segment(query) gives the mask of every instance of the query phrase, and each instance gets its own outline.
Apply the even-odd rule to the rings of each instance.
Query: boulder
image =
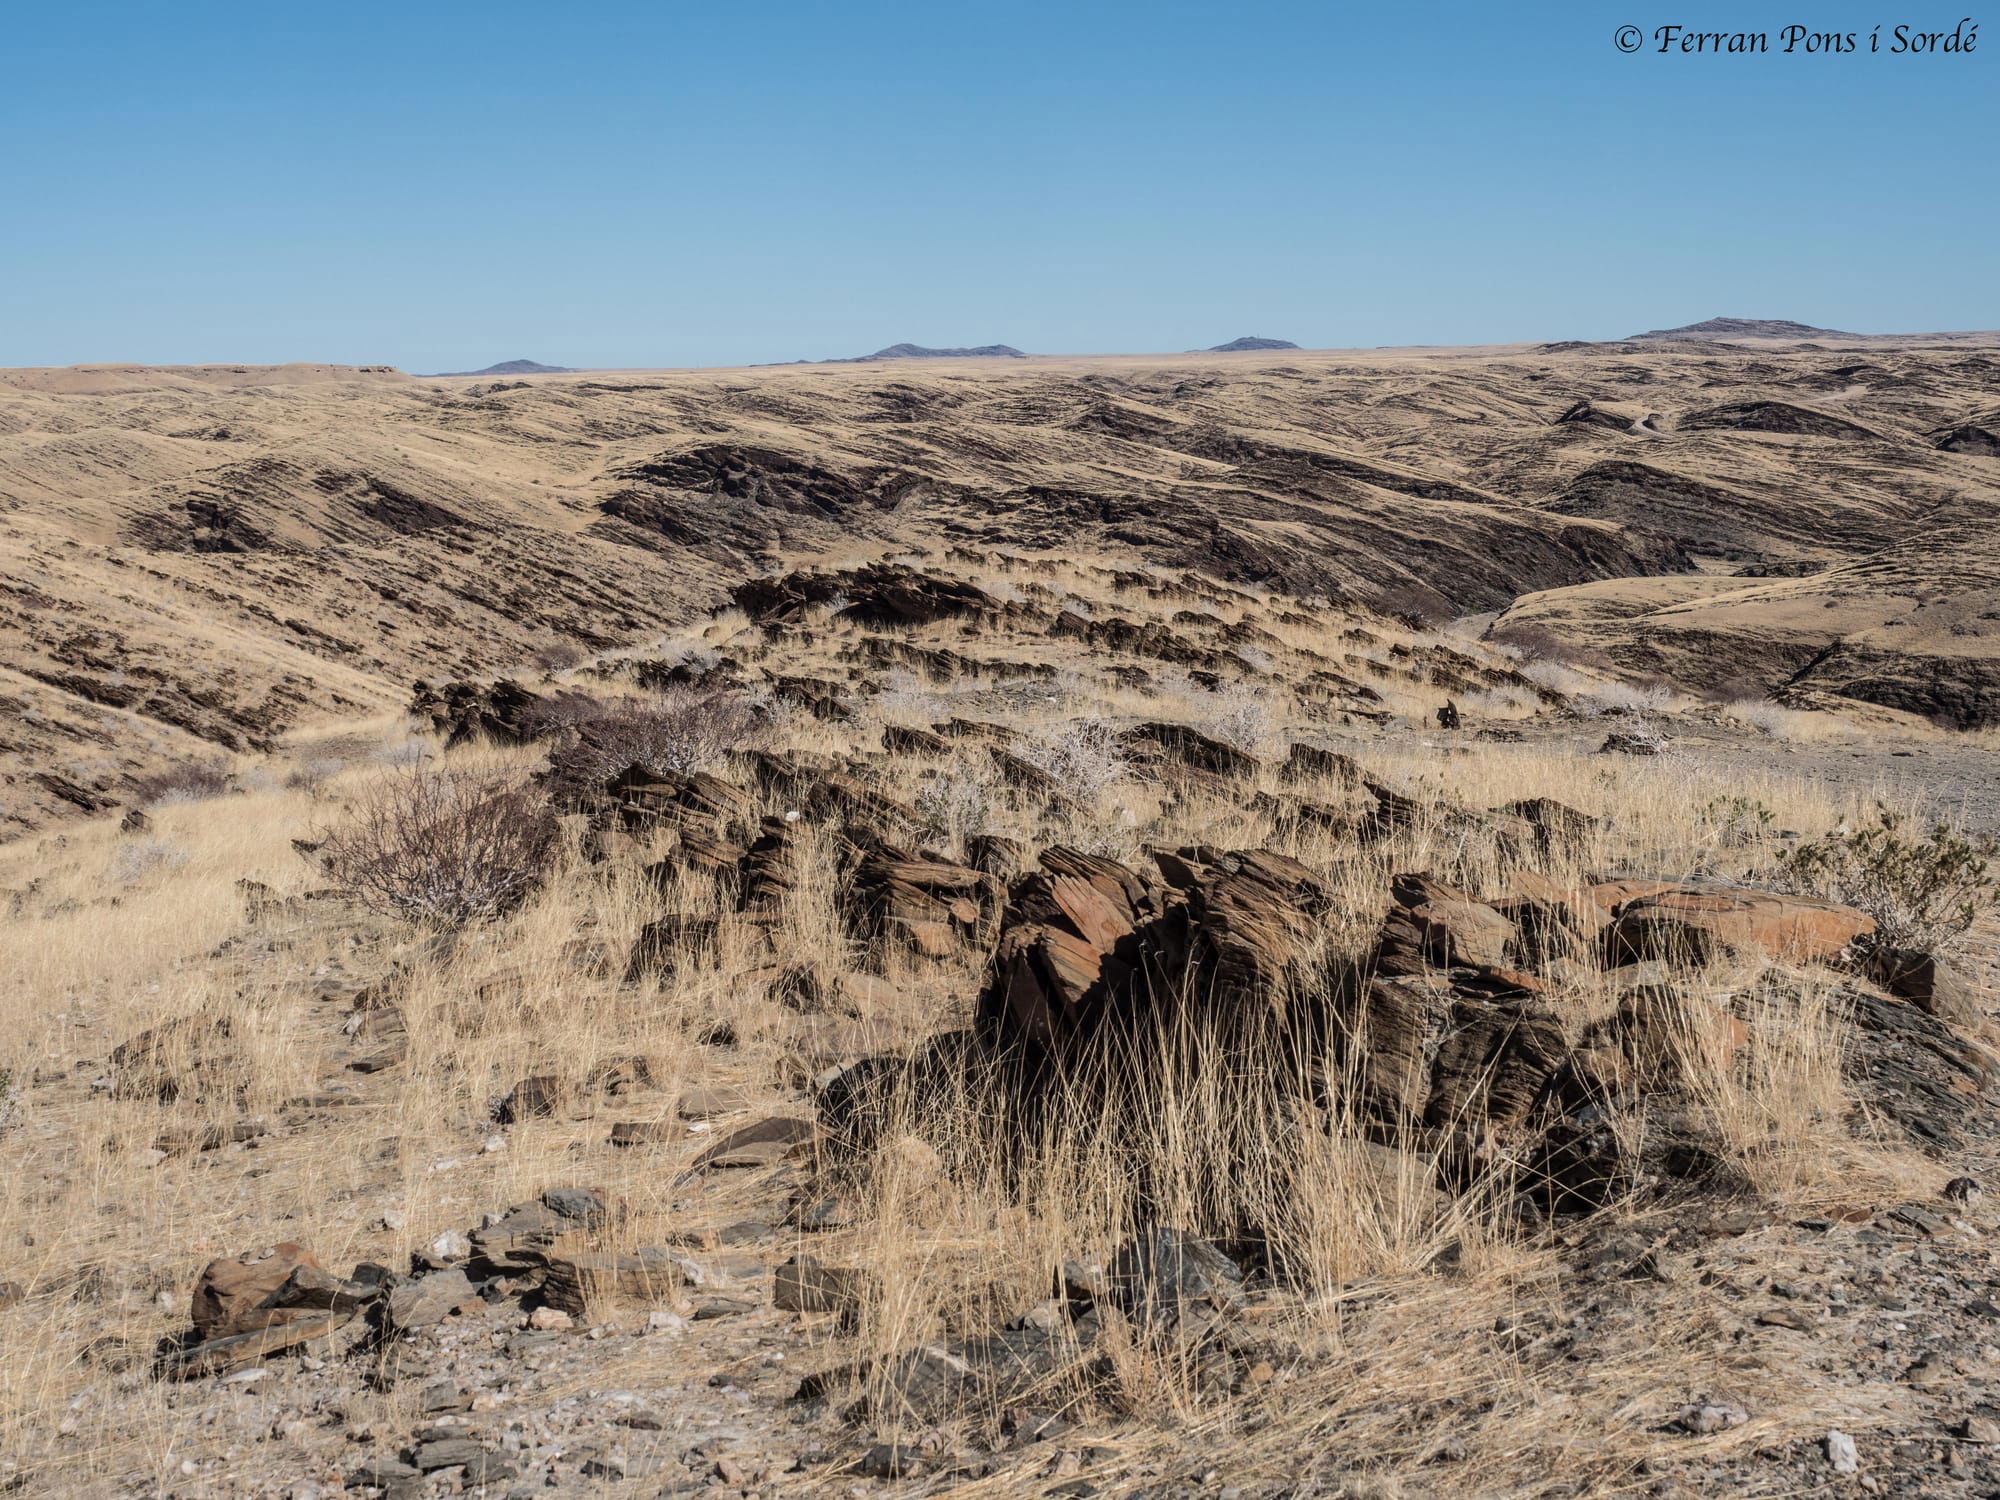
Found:
[[[435,686],[423,680],[415,684],[408,712],[444,738],[447,748],[482,740],[504,745],[524,745],[559,728],[558,720],[544,712],[545,702],[540,696],[509,679],[488,684],[457,680]]]
[[[1552,1093],[1571,1050],[1559,1017],[1528,1002],[1456,1000],[1446,1019],[1446,1033],[1437,1053],[1423,1123],[1437,1129],[1473,1133],[1482,1128],[1503,1127],[1524,1121],[1536,1107],[1552,1100]]]
[[[1611,731],[1599,747],[1599,753],[1617,753],[1638,756],[1658,756],[1666,750],[1670,742],[1664,735],[1649,727],[1642,726],[1636,729]]]
[[[1028,850],[1020,841],[1000,835],[978,833],[966,841],[967,862],[974,868],[993,877],[1004,885],[1010,883],[1026,870],[1029,861]]]
[[[515,1125],[531,1119],[553,1117],[563,1105],[566,1092],[558,1075],[532,1075],[519,1080],[501,1101],[495,1112],[496,1122],[503,1125]]]
[[[626,975],[629,982],[653,974],[672,976],[685,966],[712,967],[726,963],[739,968],[754,968],[776,960],[775,912],[737,912],[715,916],[671,913],[645,925],[627,958]]]
[[[543,1304],[583,1321],[605,1302],[619,1297],[649,1303],[672,1302],[686,1279],[680,1253],[657,1246],[644,1246],[631,1253],[593,1252],[548,1257],[540,1289]]]
[[[984,931],[1000,910],[999,882],[981,871],[951,861],[880,846],[860,860],[842,900],[850,933],[864,941],[886,938],[927,957],[946,958]]]
[[[299,1347],[338,1332],[357,1315],[351,1310],[300,1311],[272,1325],[209,1339],[172,1354],[163,1361],[162,1372],[178,1380],[222,1376],[261,1362],[272,1354]]]
[[[457,1311],[479,1303],[478,1291],[463,1268],[454,1266],[400,1283],[391,1288],[383,1305],[384,1332],[392,1335],[436,1326]]]
[[[719,888],[728,902],[734,904],[739,878],[739,865],[747,852],[741,845],[691,827],[682,830],[673,848],[664,858],[645,867],[644,874],[655,889],[665,893],[671,892],[680,880]]]
[[[977,1027],[1002,1053],[1019,1051],[1044,1063],[1088,1052],[1105,1032],[1131,1040],[1146,1035],[1154,1008],[1186,1002],[1233,1021],[1283,1015],[1291,1002],[1295,972],[1308,954],[1316,924],[1332,897],[1308,868],[1286,856],[1263,850],[1225,851],[1201,848],[1154,852],[1164,884],[1154,884],[1117,862],[1059,846],[1043,852],[1040,868],[1012,886],[990,974],[977,1006]]]
[[[1969,1029],[1982,1019],[1983,1011],[1970,981],[1929,952],[1878,945],[1868,947],[1860,966],[1866,977],[1900,999],[1908,1001],[1927,1014]]]
[[[781,816],[770,816],[761,821],[758,835],[743,855],[740,868],[740,905],[744,911],[774,911],[782,907],[795,889],[799,870],[799,855],[794,822]]]
[[[233,1045],[233,1027],[229,1016],[198,1013],[173,1019],[143,1031],[113,1048],[108,1058],[114,1074],[114,1093],[120,1098],[151,1098],[166,1104],[184,1097],[203,1097],[229,1091],[238,1054]]]
[[[203,1341],[244,1333],[289,1320],[293,1310],[265,1304],[301,1267],[324,1270],[312,1255],[295,1242],[283,1242],[260,1249],[210,1261],[199,1275],[191,1299],[191,1321],[196,1335]]]
[[[816,1139],[817,1129],[813,1121],[794,1117],[773,1117],[743,1127],[711,1146],[698,1157],[693,1165],[693,1171],[767,1166],[788,1158],[794,1150]]]
[[[1134,727],[1122,736],[1126,743],[1163,754],[1167,758],[1182,765],[1224,777],[1249,778],[1257,774],[1261,764],[1256,757],[1218,739],[1205,735],[1185,724],[1162,722],[1147,722]]]
[[[1623,877],[1596,882],[1590,888],[1590,897],[1607,918],[1616,914],[1620,908],[1629,902],[1676,889],[1675,882],[1643,877]]]
[[[884,749],[896,756],[942,756],[950,753],[952,746],[944,737],[929,730],[909,726],[889,725],[884,728],[882,735]]]
[[[1875,929],[1873,919],[1851,907],[1817,899],[1743,887],[1682,886],[1622,902],[1603,938],[1606,964],[1614,967],[1655,957],[1698,965],[1723,952],[1739,956],[1760,955],[1791,962],[1828,962],[1839,958],[1850,943]]]
[[[878,1291],[876,1280],[865,1270],[828,1266],[808,1254],[792,1258],[775,1269],[773,1280],[773,1306],[782,1311],[809,1313],[848,1313],[856,1311]]]
[[[1534,871],[1510,871],[1502,894],[1488,904],[1516,926],[1516,952],[1525,968],[1542,971],[1556,961],[1596,953],[1601,932],[1610,920],[1609,912],[1598,904],[1588,887],[1568,884]]]
[[[999,620],[1011,608],[978,587],[962,580],[936,576],[882,561],[857,569],[823,572],[799,571],[777,577],[752,579],[738,585],[731,597],[756,623],[799,623],[813,607],[832,608],[836,617],[879,626],[917,626],[954,618]]]
[[[1517,956],[1518,928],[1499,911],[1427,874],[1405,874],[1394,877],[1391,896],[1406,913],[1423,962],[1438,968],[1460,967],[1493,972],[1511,968]]]
[[[1143,1230],[1116,1251],[1107,1269],[1106,1286],[1112,1300],[1138,1327],[1158,1329],[1178,1326],[1195,1313],[1239,1313],[1246,1304],[1243,1275],[1239,1267],[1212,1242],[1172,1227],[1154,1226]]]
[[[540,1267],[546,1261],[546,1252],[560,1237],[578,1230],[602,1228],[612,1220],[611,1210],[600,1193],[588,1189],[564,1188],[548,1190],[538,1198],[514,1206],[498,1219],[470,1232],[471,1270],[481,1276],[520,1273]]]
[[[1428,1110],[1435,1051],[1452,1007],[1450,990],[1410,978],[1369,978],[1354,997],[1336,1037],[1336,1059],[1344,1074],[1354,1079],[1354,1103],[1363,1119],[1402,1131],[1420,1124]]]
[[[755,800],[747,790],[706,771],[683,775],[634,763],[605,783],[605,795],[618,811],[628,832],[660,827],[700,830],[712,836],[731,826],[749,823],[755,812]]]
[[[1586,850],[1592,836],[1599,827],[1599,820],[1553,799],[1542,797],[1511,802],[1493,810],[1498,816],[1521,819],[1533,830],[1536,850],[1545,863],[1578,856]]]

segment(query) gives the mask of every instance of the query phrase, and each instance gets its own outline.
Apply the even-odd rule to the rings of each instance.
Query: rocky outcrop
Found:
[[[1945,431],[1936,437],[1934,446],[1943,451],[1989,458],[2000,458],[2000,424],[1986,425],[1967,423]]]
[[[447,747],[483,740],[502,745],[526,744],[550,732],[556,726],[537,716],[543,707],[542,697],[511,680],[488,683],[457,681],[436,685],[420,680],[415,686],[408,709],[411,716],[443,738]]]
[[[829,572],[795,572],[772,578],[753,579],[738,586],[731,597],[756,623],[798,623],[815,607],[830,609],[836,617],[874,626],[921,625],[949,618],[999,618],[1005,609],[999,600],[969,583],[882,562],[859,569]]]
[[[1128,745],[1162,758],[1167,762],[1230,778],[1253,778],[1261,767],[1257,758],[1235,746],[1180,723],[1145,722],[1127,731],[1123,738]]]
[[[989,933],[1000,906],[999,883],[989,874],[940,857],[884,846],[870,850],[855,868],[845,896],[844,909],[850,931],[866,942],[884,941],[926,958],[945,959],[962,953]]]
[[[1681,887],[1621,902],[1603,939],[1607,963],[1619,965],[1657,958],[1699,964],[1725,953],[1800,962],[1831,962],[1841,957],[1851,943],[1875,929],[1873,920],[1855,909],[1830,902],[1745,887]]]
[[[1587,399],[1580,399],[1569,406],[1554,419],[1554,425],[1587,425],[1623,433],[1632,430],[1632,420],[1596,406]]]
[[[1851,440],[1880,440],[1881,434],[1852,421],[1809,408],[1776,401],[1748,401],[1721,405],[1689,414],[1679,424],[1682,431],[1737,431]]]

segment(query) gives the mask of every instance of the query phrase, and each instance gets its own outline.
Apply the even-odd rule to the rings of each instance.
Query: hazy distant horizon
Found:
[[[414,377],[470,376],[497,364],[523,359],[580,372],[600,373],[773,367],[800,364],[863,363],[863,356],[844,354],[765,360],[690,360],[667,358],[617,364],[592,361],[544,351],[516,352],[468,359],[464,365],[450,369],[374,356],[334,358],[311,354],[253,359],[227,355],[201,358],[97,358],[0,363],[0,368],[55,368],[98,365],[195,366],[318,364],[347,367],[390,366]],[[1323,353],[1500,347],[1562,342],[1617,342],[1645,330],[1634,326],[1612,335],[1538,334],[1509,338],[1319,344],[1295,339],[1297,351],[1241,351],[1281,355],[1288,352]],[[1168,358],[1215,351],[1209,346],[1186,344],[1125,348],[1032,349],[1016,345],[1027,358]],[[1836,329],[1829,323],[1816,325],[1850,337],[1876,337],[2000,334],[2000,329],[1967,324],[1940,328]],[[1710,314],[1671,322],[1653,321],[1651,328],[1677,328],[1718,316],[1755,317],[1759,314]],[[875,361],[885,368],[903,364],[923,366],[929,359],[890,359]],[[1770,321],[1813,322],[1780,314]],[[941,340],[934,347],[970,347]],[[1010,361],[996,357],[990,362],[1002,368]],[[985,342],[1008,343],[1000,337]]]
[[[1252,333],[1328,349],[1608,338],[1731,312],[1893,333],[2000,327],[2000,161],[1950,146],[1991,133],[1995,45],[1965,57],[1679,57],[1614,47],[1616,14],[1578,3],[1501,11],[1451,2],[1417,16],[1268,0],[1241,6],[1027,3],[998,12],[865,0],[836,10],[785,0],[748,12],[615,0],[561,15],[527,3],[356,6],[281,15],[234,0],[174,9],[115,3],[20,13],[0,62],[1,181],[10,223],[0,242],[0,364],[382,362],[413,371],[470,369],[515,356],[597,368],[705,367],[851,357],[896,341],[1011,344],[1036,353],[1185,350]],[[1828,0],[1814,24],[1864,28],[1883,18],[1848,0]]]

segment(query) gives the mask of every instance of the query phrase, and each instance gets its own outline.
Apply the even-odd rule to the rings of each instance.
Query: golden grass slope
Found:
[[[1986,345],[1868,344],[1850,349],[1687,347],[1331,352],[981,361],[420,381],[380,367],[92,367],[0,373],[0,830],[121,798],[131,776],[165,754],[264,747],[298,723],[400,703],[414,677],[506,672],[551,645],[599,651],[657,636],[758,570],[855,546],[952,544],[1054,547],[1186,567],[1307,596],[1365,599],[1411,587],[1458,611],[1502,609],[1521,595],[1713,567],[1805,572],[1845,565],[1949,529],[1962,538],[1931,583],[1951,595],[1981,587],[2000,462],[1937,448],[1935,435],[1990,409],[2000,358]],[[1980,724],[1994,713],[1978,629],[1938,656],[1952,665],[1881,695],[1875,668],[1825,675],[1820,687]],[[1763,607],[1754,596],[1686,651],[1613,651],[1621,661],[1702,681]],[[1756,651],[1768,690],[1846,634],[1834,612],[1790,626],[1786,651]],[[1834,581],[1864,618],[1895,581],[1865,570]],[[1905,632],[1923,648],[1944,637],[1924,617]],[[1547,598],[1535,608],[1563,629],[1569,609]]]

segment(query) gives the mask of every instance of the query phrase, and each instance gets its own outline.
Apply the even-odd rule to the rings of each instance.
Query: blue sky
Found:
[[[454,370],[514,356],[596,366],[699,365],[852,355],[890,342],[1009,343],[1037,352],[1180,350],[1254,332],[1323,347],[1608,336],[1720,314],[1787,317],[1865,332],[2000,326],[2000,16],[1972,56],[1696,57],[1616,50],[1617,26],[1857,30],[1902,20],[1949,31],[1969,4],[1669,10],[1669,0],[1594,0],[1589,4],[1096,3],[678,2],[303,4],[38,2],[12,8],[0,52],[0,365],[306,359]]]

